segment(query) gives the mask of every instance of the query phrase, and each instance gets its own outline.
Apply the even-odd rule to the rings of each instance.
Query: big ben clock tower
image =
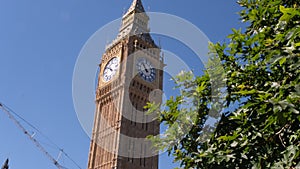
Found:
[[[155,135],[159,134],[159,123],[154,116],[146,113],[145,106],[147,102],[161,102],[161,93],[163,82],[163,69],[164,63],[160,48],[157,46],[149,33],[150,31],[148,25],[149,21],[149,17],[145,12],[141,0],[134,0],[126,13],[124,14],[118,36],[112,43],[106,46],[106,50],[101,59],[96,96],[96,108],[93,131],[89,154],[88,169],[158,169],[158,156],[152,148],[151,143],[145,139],[148,135]]]

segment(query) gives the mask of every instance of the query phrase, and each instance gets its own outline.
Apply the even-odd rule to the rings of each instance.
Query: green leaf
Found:
[[[257,90],[253,89],[251,90],[244,90],[237,92],[233,92],[234,94],[247,95],[251,95],[257,93]]]
[[[234,135],[229,136],[225,135],[227,136],[221,136],[217,139],[220,140],[227,141],[231,141],[237,138],[238,136],[239,135],[235,133]]]
[[[300,47],[300,42],[294,44],[296,48],[297,47]]]
[[[286,57],[282,57],[282,59],[280,59],[279,63],[281,67],[286,61],[288,59]]]
[[[285,8],[285,7],[281,5],[280,8],[280,10],[283,14],[280,19],[280,21],[287,21],[287,22],[291,20],[295,15],[300,15],[300,13],[299,9],[293,8]]]

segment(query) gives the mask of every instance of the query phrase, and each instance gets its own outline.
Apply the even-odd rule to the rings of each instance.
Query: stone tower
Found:
[[[101,59],[96,96],[96,108],[93,131],[89,154],[88,169],[158,169],[158,156],[151,146],[151,142],[145,139],[149,135],[155,135],[159,134],[159,122],[155,119],[155,115],[147,114],[144,106],[149,102],[161,103],[163,82],[163,69],[164,63],[160,48],[157,46],[149,33],[149,16],[146,14],[141,0],[134,0],[126,13],[122,16],[122,24],[119,30],[119,34],[112,43],[106,46],[106,50]]]

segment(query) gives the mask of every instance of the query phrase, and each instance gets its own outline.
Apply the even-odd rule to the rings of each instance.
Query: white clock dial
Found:
[[[145,80],[149,82],[151,82],[155,80],[156,74],[155,67],[154,69],[150,61],[144,58],[140,58],[137,63],[137,69],[140,76]]]
[[[116,74],[119,68],[119,58],[117,57],[115,57],[111,59],[106,65],[103,72],[103,81],[106,82],[110,81]]]

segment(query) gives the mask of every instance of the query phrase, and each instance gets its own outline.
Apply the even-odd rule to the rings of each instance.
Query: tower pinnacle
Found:
[[[136,11],[137,13],[141,13],[145,12],[143,5],[141,0],[133,0],[133,1],[129,9],[128,8],[128,13],[133,12],[131,11]]]
[[[130,7],[127,12],[123,15],[122,20],[122,24],[120,28],[119,33],[116,40],[114,40],[111,44],[106,47],[106,49],[114,45],[114,42],[118,42],[121,39],[127,36],[136,35],[140,35],[145,37],[143,38],[147,40],[146,41],[152,42],[153,41],[150,36],[149,33],[149,16],[146,14],[141,0],[133,0],[133,1]]]

